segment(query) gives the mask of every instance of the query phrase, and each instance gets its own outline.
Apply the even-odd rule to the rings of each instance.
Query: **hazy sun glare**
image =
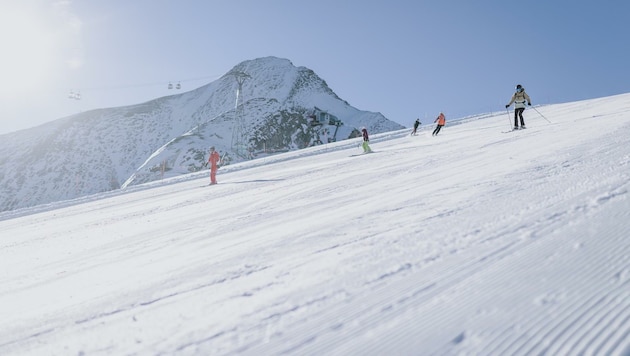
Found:
[[[25,9],[8,8],[4,5],[0,5],[0,44],[2,51],[0,58],[0,77],[3,81],[3,87],[18,92],[31,90],[44,83],[51,77],[52,64],[54,60],[54,39],[52,29],[46,28],[45,24],[37,14]]]

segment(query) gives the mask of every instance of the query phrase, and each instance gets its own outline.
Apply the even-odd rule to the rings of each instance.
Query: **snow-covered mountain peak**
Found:
[[[376,113],[358,110],[339,98],[327,84],[310,69],[293,65],[288,59],[265,57],[239,63],[217,80],[191,91],[130,106],[93,110],[53,121],[35,128],[3,135],[0,144],[0,167],[3,173],[0,177],[0,211],[9,210],[78,197],[196,171],[202,168],[208,146],[216,146],[225,156],[225,161],[231,163],[353,137],[358,126],[368,126],[373,133],[395,130],[403,127]],[[313,125],[312,118],[316,116],[326,120]]]

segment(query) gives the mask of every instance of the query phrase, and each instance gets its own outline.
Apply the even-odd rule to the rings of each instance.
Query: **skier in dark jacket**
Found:
[[[525,109],[525,102],[529,106],[531,106],[531,100],[529,96],[525,91],[523,87],[519,83],[516,87],[516,90],[512,97],[510,101],[505,107],[508,108],[513,103],[515,104],[514,117],[514,130],[519,130],[519,117],[520,119],[520,129],[526,129],[523,116],[523,112]]]
[[[422,123],[418,120],[420,119],[416,119],[416,120],[413,127],[413,131],[412,131],[411,135],[415,135],[417,134],[417,130],[418,126]]]

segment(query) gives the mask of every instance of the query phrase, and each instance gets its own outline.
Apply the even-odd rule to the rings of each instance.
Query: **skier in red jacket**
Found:
[[[218,169],[218,165],[221,159],[221,158],[218,152],[216,151],[214,146],[213,146],[211,147],[210,148],[210,153],[209,157],[208,162],[210,165],[210,173],[211,185],[216,184],[217,184],[216,177],[216,173]]]

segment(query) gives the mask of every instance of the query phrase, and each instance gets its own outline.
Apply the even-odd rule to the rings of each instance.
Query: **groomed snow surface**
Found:
[[[424,121],[418,136],[409,136],[410,129],[371,136],[373,154],[359,155],[360,138],[223,167],[218,174],[219,185],[210,186],[207,171],[115,192],[0,214],[0,353],[4,355],[434,355],[630,355],[630,94],[611,97],[526,109],[527,130],[502,133],[512,126],[507,111],[448,123],[437,137],[431,137],[432,124]]]

